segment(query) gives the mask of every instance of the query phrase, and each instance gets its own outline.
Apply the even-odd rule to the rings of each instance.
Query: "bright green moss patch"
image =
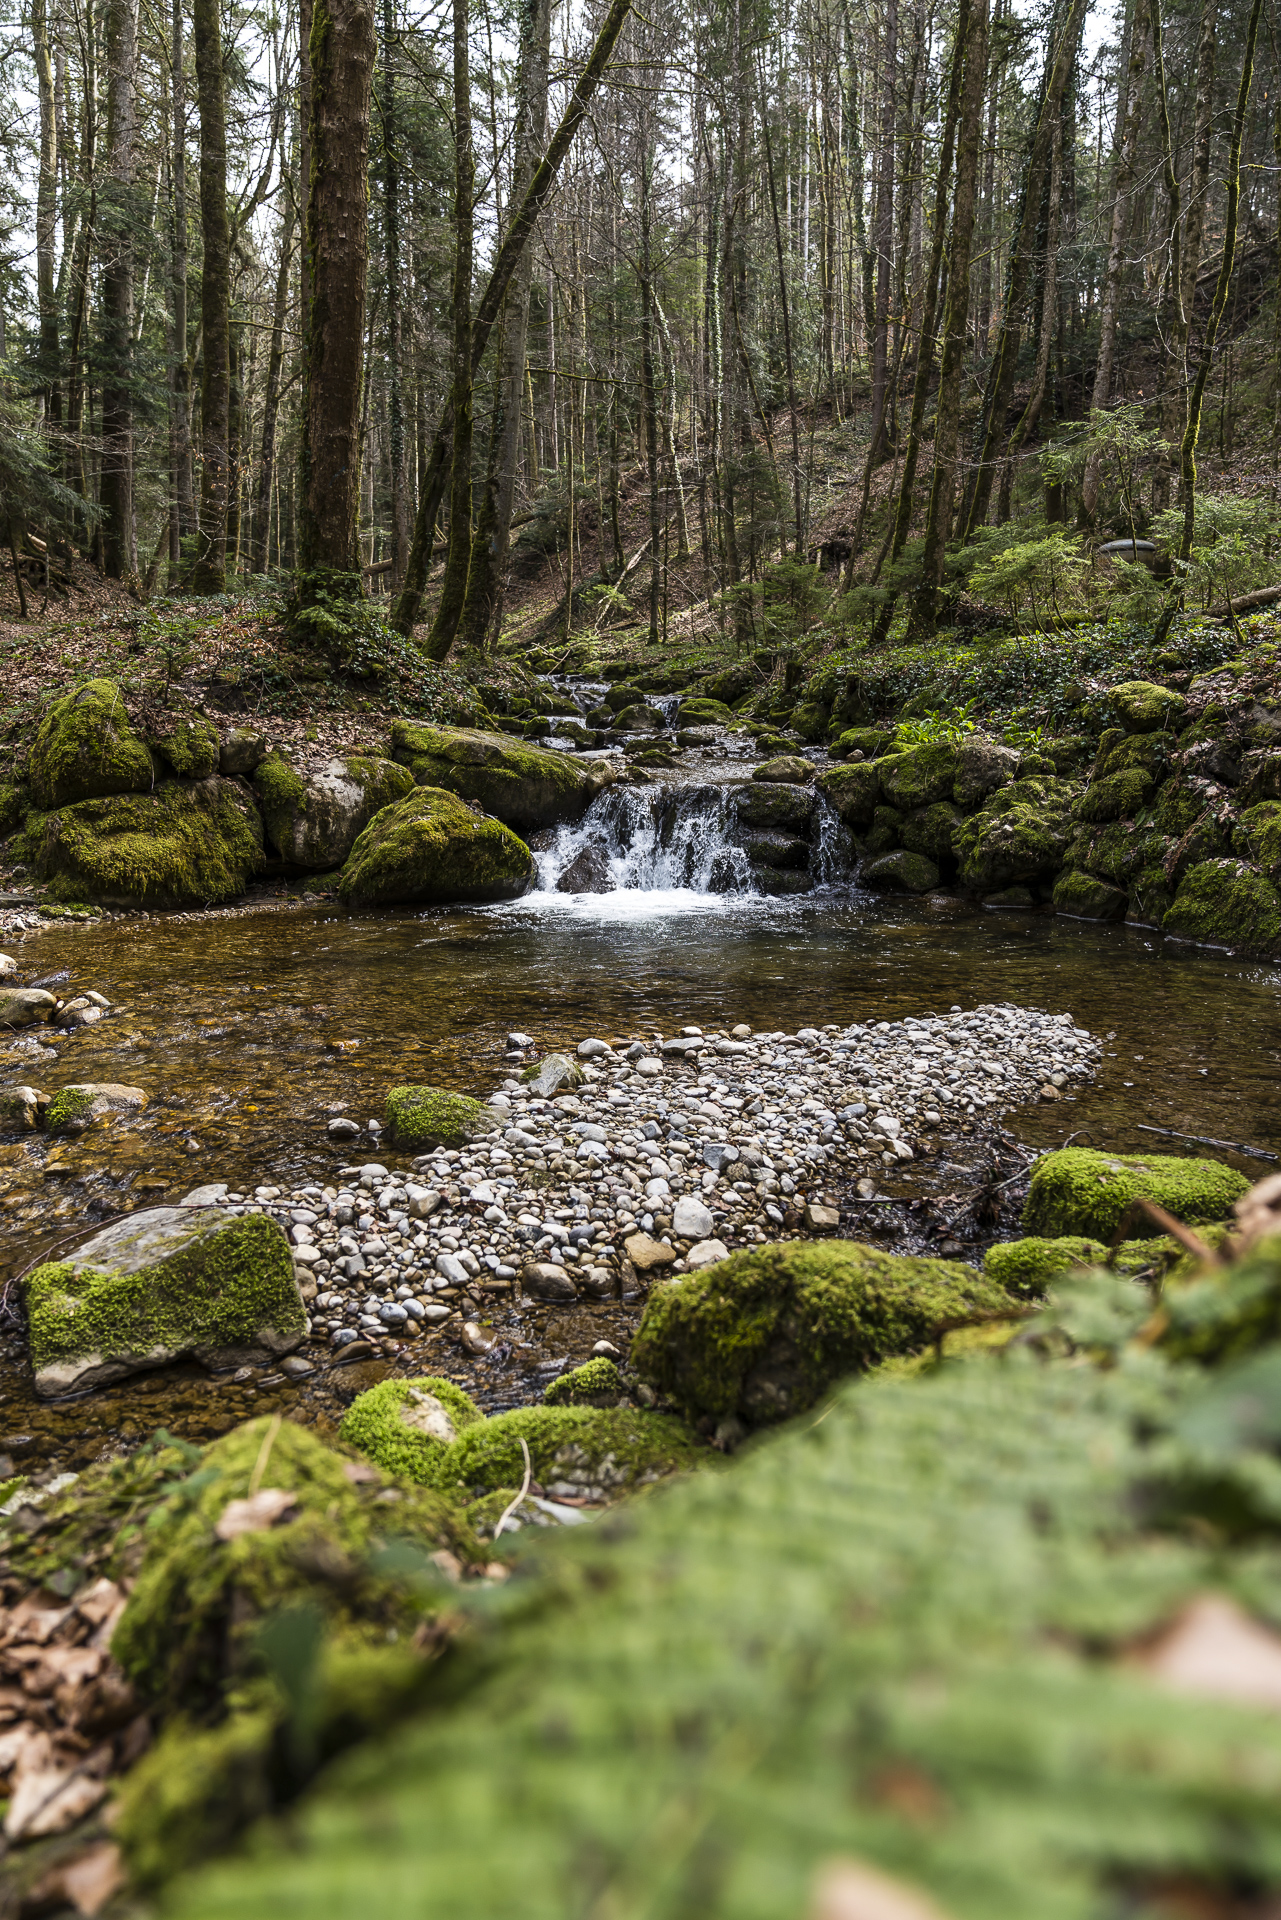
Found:
[[[501,1120],[495,1109],[469,1097],[429,1086],[402,1086],[390,1090],[386,1096],[385,1113],[390,1142],[405,1149],[419,1151],[438,1146],[461,1147],[497,1130]]]
[[[1029,1299],[1043,1295],[1058,1276],[1075,1270],[1103,1266],[1109,1261],[1109,1248],[1102,1241],[1077,1235],[1054,1238],[1031,1237],[991,1246],[984,1260],[984,1273],[1012,1294]],[[1152,1239],[1127,1241],[1117,1250],[1112,1264],[1118,1273],[1150,1275],[1157,1279],[1171,1269],[1183,1256],[1183,1248],[1172,1239],[1164,1236]]]
[[[390,1475],[421,1484],[430,1484],[435,1476],[434,1460],[463,1430],[484,1417],[468,1395],[448,1380],[428,1376],[412,1380],[387,1380],[359,1395],[345,1414],[339,1432],[340,1439],[362,1453]]]
[[[521,1439],[529,1449],[534,1479],[543,1484],[554,1499],[556,1485],[568,1481],[596,1488],[602,1496],[625,1492],[714,1459],[678,1419],[625,1407],[602,1409],[578,1405],[518,1408],[465,1428],[453,1444],[434,1457],[435,1485],[445,1494],[473,1498],[502,1486],[520,1487],[524,1471]]]
[[[52,1134],[75,1131],[90,1117],[95,1097],[84,1087],[71,1087],[62,1090],[53,1097],[46,1112],[45,1120],[46,1130]]]
[[[1012,1304],[1003,1289],[957,1262],[897,1256],[858,1242],[832,1241],[819,1244],[775,1246],[735,1254],[704,1272],[652,1291],[630,1354],[638,1373],[692,1415],[738,1416],[754,1424],[785,1418],[811,1406],[837,1379],[928,1344],[943,1327],[1001,1313]]]
[[[256,808],[234,781],[214,778],[190,785],[167,781],[151,793],[92,799],[28,820],[23,847],[42,879],[64,900],[93,900],[103,905],[184,908],[205,906],[239,896],[262,865],[262,826]]]
[[[1157,684],[1135,680],[1121,683],[1112,687],[1107,696],[1108,705],[1123,726],[1129,731],[1142,734],[1163,728],[1177,728],[1187,708],[1187,701],[1181,693]]]
[[[508,736],[467,729],[438,728],[397,719],[391,729],[390,757],[409,767],[419,787],[448,790],[466,800],[473,800],[509,827],[525,830],[578,819],[598,792],[614,778],[612,770],[555,751],[517,742]]]
[[[552,1381],[543,1392],[544,1403],[551,1406],[574,1405],[612,1406],[624,1395],[624,1384],[616,1366],[607,1356],[597,1356]]]
[[[203,715],[188,714],[177,718],[162,731],[149,736],[148,744],[164,761],[175,776],[188,780],[202,780],[219,770],[220,742],[217,731]]]
[[[865,827],[871,823],[881,795],[881,779],[878,762],[862,761],[826,771],[819,775],[816,784],[819,791],[836,812],[844,824],[856,829]]]
[[[531,886],[537,869],[528,848],[506,825],[478,814],[450,792],[424,787],[378,813],[357,839],[342,875],[339,892],[347,903],[360,906],[412,903],[488,902],[519,897]]]
[[[1162,922],[1164,932],[1194,942],[1243,952],[1272,955],[1281,947],[1281,899],[1272,884],[1259,873],[1232,859],[1209,859],[1190,867],[1181,879],[1175,897]]]
[[[1047,1155],[1036,1164],[1022,1218],[1026,1233],[1053,1238],[1084,1234],[1109,1244],[1135,1199],[1151,1200],[1185,1224],[1223,1220],[1250,1184],[1237,1170],[1215,1161],[1164,1155],[1138,1156],[1113,1155],[1086,1148],[1071,1147]],[[1137,1214],[1127,1230],[1127,1239],[1151,1238],[1151,1219]]]
[[[956,775],[957,757],[956,748],[950,742],[938,741],[910,747],[884,757],[876,762],[884,798],[900,811],[910,812],[950,798]]]
[[[151,790],[155,777],[150,752],[132,731],[121,688],[112,681],[95,678],[52,703],[38,729],[30,753],[29,777],[35,800],[41,808],[56,809],[98,797]]]
[[[1059,871],[1073,828],[1071,809],[1077,789],[1070,781],[1034,776],[1020,779],[994,793],[981,810],[970,817],[956,832],[953,846],[959,861],[959,880],[963,888],[988,894],[1014,885],[1047,878]]]
[[[1101,822],[1134,817],[1146,803],[1155,788],[1155,777],[1143,767],[1130,767],[1094,780],[1079,801],[1077,811],[1082,821]]]

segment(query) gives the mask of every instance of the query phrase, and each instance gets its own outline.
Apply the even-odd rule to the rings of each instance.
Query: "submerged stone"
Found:
[[[284,1231],[263,1214],[230,1219],[221,1210],[178,1207],[147,1209],[111,1225],[62,1259],[39,1266],[22,1282],[36,1392],[46,1396],[84,1390],[191,1355],[212,1368],[260,1362],[295,1350],[305,1339],[307,1321]]]
[[[451,792],[425,786],[378,813],[356,841],[338,884],[340,895],[349,905],[483,903],[516,898],[528,890],[537,871],[529,848],[509,828],[478,813]]]
[[[1165,1155],[1135,1156],[1114,1155],[1086,1148],[1070,1147],[1046,1155],[1035,1166],[1021,1220],[1026,1234],[1050,1238],[1085,1234],[1110,1244],[1136,1199],[1149,1199],[1186,1225],[1223,1220],[1250,1184],[1237,1170],[1216,1161]],[[1136,1210],[1125,1231],[1126,1239],[1150,1239],[1154,1227],[1150,1217]]]
[[[93,798],[151,790],[155,777],[151,754],[131,728],[122,690],[113,680],[97,679],[88,681],[52,704],[39,727],[30,751],[29,778],[35,800],[41,808],[60,808]]]
[[[586,762],[566,754],[517,742],[507,736],[469,729],[438,728],[398,719],[391,728],[391,757],[410,769],[418,787],[444,789],[476,803],[509,827],[525,830],[579,820],[595,797],[616,779],[615,770],[605,761]]]

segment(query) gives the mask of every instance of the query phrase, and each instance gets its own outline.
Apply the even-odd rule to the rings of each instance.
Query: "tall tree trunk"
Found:
[[[533,259],[530,250],[524,250],[502,307],[502,337],[495,386],[487,465],[470,560],[466,596],[460,623],[462,645],[482,650],[493,637],[500,612],[514,503],[527,346]],[[522,31],[517,86],[513,168],[509,206],[519,207],[527,191],[546,139],[551,12],[550,0],[527,0],[521,11]]]
[[[103,568],[108,577],[122,579],[137,575],[133,490],[133,199],[137,17],[135,0],[108,0],[106,26],[108,184],[101,320],[103,364],[101,501]]]
[[[898,0],[884,0],[885,6],[881,68],[882,104],[872,242],[876,253],[876,283],[871,375],[872,381],[870,437],[867,469],[888,457],[887,430],[889,362],[889,316],[893,263]]]
[[[1017,475],[1017,466],[1021,450],[1035,429],[1045,401],[1051,349],[1053,343],[1057,302],[1059,241],[1061,221],[1064,144],[1070,136],[1062,118],[1052,151],[1042,288],[1042,298],[1037,337],[1037,352],[1029,400],[1009,440],[1001,483],[998,512],[1000,525],[1010,520],[1012,491]]]
[[[97,227],[97,62],[94,8],[89,7],[85,15],[80,175],[81,189],[87,196],[87,205],[76,237],[70,273],[71,295],[67,350],[68,388],[66,478],[68,487],[88,502],[89,485],[84,446],[85,372],[83,341],[88,308],[91,259]],[[78,509],[75,522],[76,538],[83,540],[86,532],[86,515]]]
[[[1172,234],[1167,279],[1166,322],[1171,348],[1162,361],[1162,432],[1170,448],[1170,466],[1158,476],[1154,492],[1158,506],[1168,506],[1170,480],[1177,467],[1175,451],[1186,423],[1188,344],[1208,197],[1214,103],[1217,0],[1204,0],[1198,51],[1192,166],[1183,236]],[[1177,195],[1170,208],[1170,217],[1177,223],[1179,208]],[[1162,76],[1163,127],[1169,128]],[[1156,22],[1155,40],[1159,41],[1159,26]]]
[[[453,82],[455,177],[454,213],[455,237],[452,295],[453,325],[451,407],[454,425],[450,490],[450,523],[448,547],[440,600],[427,645],[429,657],[443,660],[452,644],[465,601],[471,546],[473,410],[473,376],[471,354],[471,288],[473,264],[474,158],[471,115],[467,0],[453,0]]]
[[[392,586],[398,585],[407,562],[410,536],[410,505],[406,481],[403,379],[399,132],[396,84],[393,0],[383,0],[382,88],[383,180],[387,323],[388,430],[391,503]]]
[[[1111,186],[1112,202],[1109,247],[1101,307],[1100,340],[1091,405],[1096,410],[1105,408],[1110,400],[1115,358],[1116,338],[1125,268],[1125,233],[1130,212],[1136,150],[1141,123],[1142,96],[1149,37],[1148,0],[1135,0],[1126,31],[1129,54],[1125,75],[1118,89],[1117,118]],[[1082,482],[1082,513],[1092,523],[1097,510],[1100,480],[1100,456],[1094,451],[1087,460]]]
[[[653,222],[653,183],[654,151],[652,125],[648,111],[643,108],[639,118],[640,229],[641,335],[641,395],[644,424],[650,553],[649,620],[648,645],[659,645],[659,616],[662,564],[660,545],[659,437],[655,345],[652,232]]]
[[[193,0],[193,31],[200,132],[200,190],[203,255],[201,283],[202,374],[201,393],[201,487],[197,554],[191,588],[196,594],[221,594],[225,589],[229,471],[230,346],[229,337],[230,281],[229,237],[226,200],[226,148],[224,84],[220,23],[220,0]]]
[[[173,232],[171,254],[171,463],[173,468],[170,541],[170,584],[176,584],[181,564],[181,541],[191,532],[193,483],[190,426],[187,295],[188,248],[186,190],[186,93],[183,0],[173,0],[171,37],[172,131],[171,174]]]
[[[264,391],[256,506],[254,516],[252,571],[267,573],[271,500],[276,458],[276,438],[284,354],[284,336],[287,314],[295,219],[295,185],[291,177],[287,182],[272,313],[272,326]]]
[[[53,70],[49,42],[47,0],[32,0],[32,40],[38,91],[40,136],[36,210],[36,251],[39,328],[39,375],[49,427],[61,424],[61,390],[58,378],[59,336],[55,284],[55,261],[58,153]]]
[[[310,271],[310,311],[304,358],[305,379],[299,514],[299,555],[302,599],[325,587],[358,598],[359,416],[368,253],[367,170],[375,34],[372,0],[314,0],[310,40],[310,167],[307,208],[307,247]],[[316,576],[347,576],[341,582]]]
[[[803,482],[799,438],[799,414],[792,343],[786,264],[779,210],[762,69],[761,82],[761,122],[764,139],[767,177],[778,272],[792,450],[792,482],[796,557],[802,559],[804,550]],[[825,304],[824,325],[829,385],[835,401],[835,384],[832,357],[831,319]],[[830,291],[830,278],[825,284],[825,303]],[[829,241],[830,250],[834,252],[834,241]]]

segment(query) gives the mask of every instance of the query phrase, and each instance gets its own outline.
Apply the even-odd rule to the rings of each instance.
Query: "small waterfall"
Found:
[[[855,869],[857,852],[853,836],[821,792],[817,795],[814,823],[817,830],[810,862],[810,870],[817,884],[823,887],[850,883]]]
[[[716,786],[672,790],[613,787],[597,798],[579,824],[559,827],[545,849],[537,852],[538,891],[578,894],[615,892],[723,894],[755,892],[746,853],[733,839],[736,817],[729,791]]]

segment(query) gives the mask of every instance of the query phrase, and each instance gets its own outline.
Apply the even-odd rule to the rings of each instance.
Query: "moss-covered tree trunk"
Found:
[[[135,90],[137,35],[136,0],[110,0],[106,10],[107,121],[108,179],[102,205],[103,251],[101,341],[103,372],[101,483],[103,569],[110,578],[124,579],[137,571],[133,491],[133,180],[135,156]]]
[[[356,598],[360,590],[357,547],[359,484],[359,416],[368,253],[367,182],[371,87],[376,48],[373,8],[368,0],[315,0],[309,43],[309,133],[310,151],[306,236],[310,307],[304,354],[305,385],[299,507],[299,556],[304,600],[319,586]]]
[[[220,0],[193,0],[193,31],[200,130],[200,191],[203,258],[201,281],[202,360],[201,404],[201,478],[198,547],[191,588],[198,594],[221,594],[225,588],[229,463],[229,415],[230,393],[229,342],[230,255],[226,197],[225,99],[220,24]]]

